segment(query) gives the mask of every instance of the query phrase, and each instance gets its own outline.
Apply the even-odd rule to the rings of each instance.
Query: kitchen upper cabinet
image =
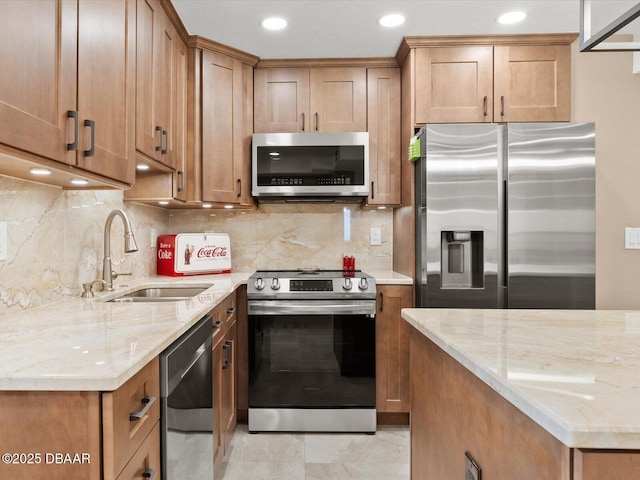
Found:
[[[154,106],[148,101],[152,98],[147,94],[151,89],[142,93],[138,87],[136,122],[138,126],[136,133],[138,161],[149,166],[149,170],[137,170],[134,188],[124,191],[124,199],[128,200],[156,204],[163,202],[172,207],[181,206],[187,199],[186,183],[189,172],[187,168],[187,100],[188,52],[186,44],[178,34],[166,16],[163,30],[165,38],[172,38],[165,46],[172,48],[170,81],[164,85],[171,85],[171,90],[162,101],[164,110],[169,117],[169,121],[162,121],[167,127],[159,130],[165,130],[164,139],[164,146],[167,153],[162,154],[162,148],[156,152],[157,143],[152,150],[158,156],[146,155],[141,150],[141,141],[148,146],[157,140],[143,134],[155,129],[155,121],[145,122],[144,111],[154,111]],[[138,68],[138,85],[153,85],[154,79],[140,79],[146,75]],[[138,65],[145,63],[143,58],[138,55]],[[139,0],[138,7],[141,3],[146,6],[148,2]],[[153,16],[164,15],[164,11]],[[137,48],[140,54],[140,43]],[[138,15],[138,20],[144,22]]]
[[[176,132],[173,127],[175,103],[172,96],[176,94],[176,74],[174,57],[176,53],[177,32],[166,15],[159,0],[137,0],[137,48],[136,83],[137,87],[136,102],[136,147],[137,151],[172,168],[176,166],[175,152],[171,152],[172,135]]]
[[[418,123],[475,122],[492,122],[493,90],[493,47],[464,47],[420,48],[416,52],[416,118]]]
[[[378,285],[378,292],[376,322],[376,408],[379,413],[407,413],[410,409],[410,378],[409,374],[410,338],[410,325],[401,318],[401,309],[413,307],[413,286],[399,285]]]
[[[252,111],[253,99],[253,66],[251,60],[247,55],[248,61],[241,56],[226,53],[207,48],[197,49],[196,57],[201,78],[200,97],[199,107],[201,127],[198,131],[202,133],[198,144],[201,148],[201,201],[206,202],[244,206],[253,205],[250,193],[250,149],[253,119]]]
[[[496,46],[494,50],[494,69],[495,73],[494,84],[494,121],[507,122],[570,121],[571,111],[571,51],[569,46]]]
[[[76,1],[27,2],[15,0],[3,2],[0,18],[0,62],[4,71],[0,78],[0,142],[7,145],[47,158],[72,165],[76,164],[76,151],[67,149],[67,144],[73,141],[74,119],[67,117],[67,111],[76,111],[77,73],[77,25],[78,5]]]
[[[310,131],[309,122],[309,68],[270,68],[262,69],[258,68],[254,72],[254,97],[255,109],[254,128],[256,133],[305,132]]]
[[[400,131],[400,70],[396,68],[373,68],[367,70],[367,120],[369,135],[369,159],[370,193],[366,201],[366,206],[392,206],[400,204],[401,162]]]
[[[89,0],[52,0],[47,2],[3,2],[3,14],[0,19],[0,61],[5,72],[12,72],[0,78],[0,142],[14,150],[11,154],[22,156],[21,151],[68,165],[124,183],[132,183],[134,178],[133,162],[135,146],[133,132],[135,85],[135,0],[113,0],[97,2]],[[37,162],[37,157],[27,156],[28,160]]]
[[[367,75],[365,67],[338,67],[296,68],[257,68],[254,73],[255,91],[255,116],[254,129],[256,133],[281,132],[350,132],[367,131]]]
[[[412,37],[405,39],[400,51],[405,52],[415,48],[415,66],[411,88],[414,97],[415,123],[504,122],[570,121],[571,49],[570,45],[576,34],[547,34],[480,37]]]

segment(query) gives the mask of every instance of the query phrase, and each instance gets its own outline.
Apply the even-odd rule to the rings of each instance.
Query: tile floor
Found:
[[[232,440],[230,452],[225,459],[223,480],[409,480],[409,427],[387,426],[379,426],[376,435],[356,434],[303,434],[271,433],[249,434],[246,425],[239,424]]]

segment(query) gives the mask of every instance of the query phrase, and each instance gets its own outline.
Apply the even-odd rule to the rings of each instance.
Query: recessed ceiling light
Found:
[[[212,204],[204,203],[206,204],[202,204],[202,207],[205,208],[212,208]]]
[[[168,205],[169,203],[169,201],[159,201],[158,204],[161,205]]]
[[[505,24],[505,25],[514,24],[520,22],[526,18],[526,13],[522,11],[512,11],[514,12],[509,12],[502,15],[497,19],[498,23]]]
[[[31,168],[29,171],[31,174],[36,175],[44,176],[49,175],[53,172],[52,171],[48,169],[44,168]]]
[[[270,17],[262,20],[261,25],[264,28],[268,30],[280,30],[284,29],[287,25],[287,21],[285,19],[278,17]]]
[[[395,27],[400,25],[404,23],[405,19],[404,15],[400,14],[388,14],[378,19],[378,25],[385,27]]]
[[[72,179],[70,182],[71,184],[76,185],[87,185],[89,182],[87,180],[81,179]]]
[[[150,168],[148,165],[144,164],[138,164],[136,167],[137,170],[144,171],[149,170]]]
[[[233,205],[225,205],[224,208],[227,209],[232,209],[234,208]]]

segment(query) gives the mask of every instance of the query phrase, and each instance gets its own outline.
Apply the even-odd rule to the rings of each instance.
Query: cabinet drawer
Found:
[[[117,478],[117,480],[133,480],[141,478],[157,480],[161,480],[160,435],[159,422],[156,425],[147,437]]]
[[[103,451],[105,480],[115,479],[129,461],[131,454],[137,450],[159,420],[160,408],[159,393],[159,363],[157,357],[147,365],[116,391],[104,393],[102,397],[103,427]]]

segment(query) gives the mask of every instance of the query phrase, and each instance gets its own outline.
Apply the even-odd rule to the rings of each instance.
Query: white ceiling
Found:
[[[427,35],[501,34],[579,32],[579,0],[172,0],[189,33],[203,36],[264,58],[394,57],[403,36]],[[375,23],[381,15],[394,12],[404,13],[408,20],[402,26],[386,30]],[[289,23],[287,30],[276,32],[266,31],[260,27],[260,21],[267,16],[283,16]],[[529,15],[522,23],[512,26],[499,25],[496,20],[499,15],[511,10],[523,10]],[[616,1],[608,0],[606,5],[612,5]]]

